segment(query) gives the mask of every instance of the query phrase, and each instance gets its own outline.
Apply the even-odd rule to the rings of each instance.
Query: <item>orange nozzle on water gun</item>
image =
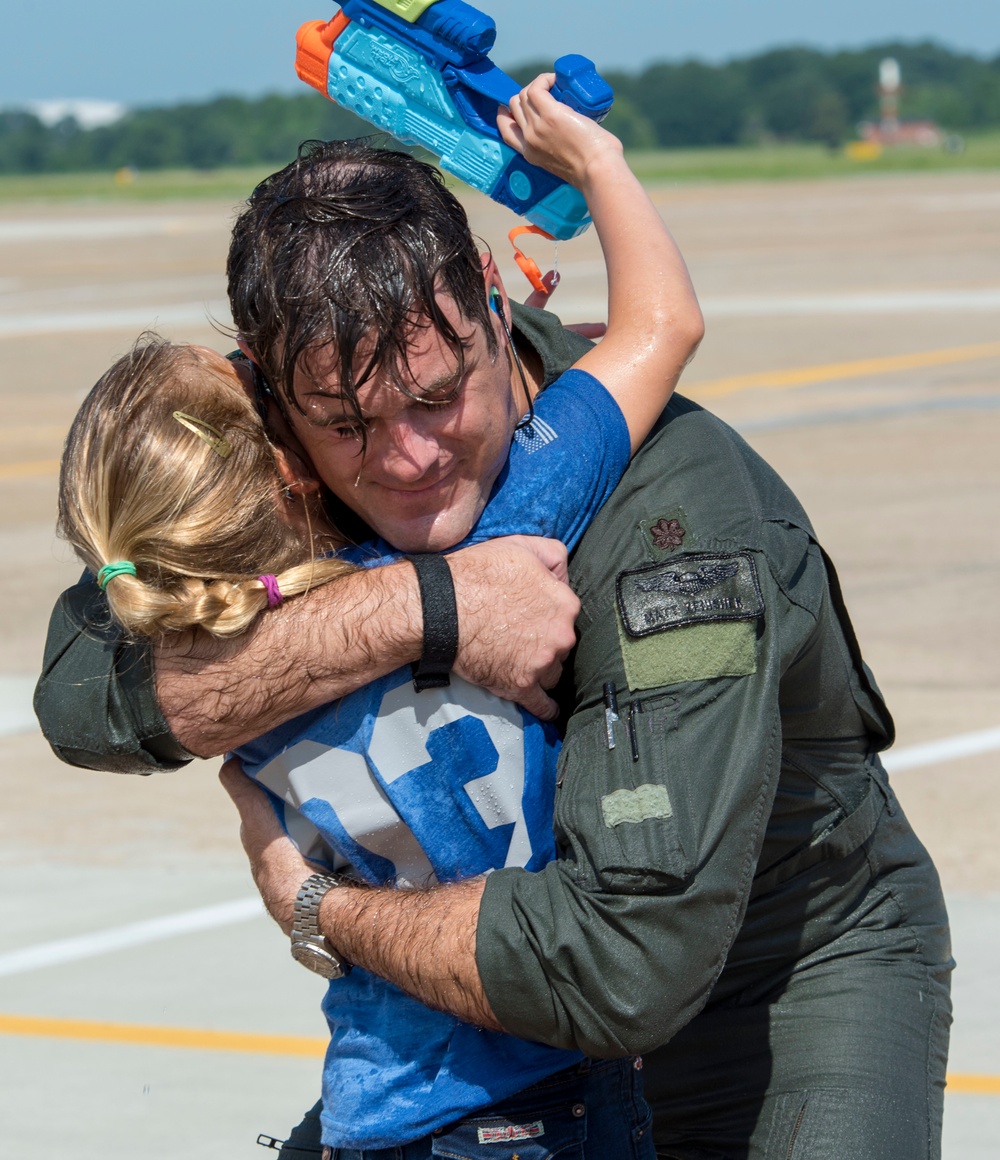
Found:
[[[514,249],[515,261],[525,275],[536,292],[540,293],[547,297],[551,294],[554,287],[547,286],[545,282],[540,268],[534,260],[523,253],[517,244],[516,239],[525,234],[537,234],[549,240],[554,240],[553,235],[535,225],[517,226],[509,232],[509,239]]]
[[[329,62],[336,40],[351,21],[341,10],[329,21],[310,21],[300,27],[297,34],[296,72],[300,79],[317,89],[326,96],[328,92]]]

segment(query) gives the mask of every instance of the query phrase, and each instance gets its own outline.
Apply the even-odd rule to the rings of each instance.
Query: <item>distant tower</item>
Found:
[[[962,143],[960,138],[949,136],[932,120],[919,120],[900,121],[899,112],[902,85],[900,64],[895,58],[885,58],[880,62],[879,73],[880,122],[864,121],[857,126],[861,142],[871,146],[871,150],[858,152],[855,157],[860,160],[869,160],[879,156],[883,147],[914,146],[929,148],[947,147],[961,149]]]
[[[893,58],[885,58],[880,62],[879,73],[880,82],[879,86],[881,115],[880,132],[883,140],[891,140],[899,134],[899,98],[901,86],[901,71],[898,61]]]

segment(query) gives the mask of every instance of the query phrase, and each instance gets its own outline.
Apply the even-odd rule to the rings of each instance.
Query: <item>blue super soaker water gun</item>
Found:
[[[496,38],[495,21],[463,0],[346,0],[331,22],[312,21],[299,28],[296,67],[299,77],[333,100],[407,144],[421,145],[439,158],[442,168],[519,214],[556,239],[574,238],[592,223],[582,194],[564,181],[525,160],[501,140],[496,122],[498,106],[506,105],[521,86],[487,58]],[[615,94],[586,57],[570,54],[555,62],[557,81],[553,94],[576,111],[601,122],[611,108]]]

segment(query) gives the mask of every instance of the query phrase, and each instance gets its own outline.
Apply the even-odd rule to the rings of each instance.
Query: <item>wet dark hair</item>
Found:
[[[234,321],[274,389],[282,407],[299,407],[292,388],[297,367],[309,375],[312,359],[323,351],[335,353],[340,394],[360,422],[356,390],[375,375],[383,375],[406,392],[406,351],[415,325],[434,325],[462,364],[470,334],[460,335],[439,307],[436,295],[442,291],[454,300],[463,318],[484,331],[492,358],[499,352],[490,321],[481,262],[463,207],[445,187],[438,170],[404,153],[381,148],[369,140],[305,142],[294,162],[258,185],[235,224],[227,266],[229,295]],[[367,358],[359,365],[356,353],[363,342]]]

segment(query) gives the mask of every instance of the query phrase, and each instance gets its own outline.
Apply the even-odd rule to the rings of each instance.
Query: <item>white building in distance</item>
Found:
[[[52,127],[68,117],[74,118],[82,129],[92,129],[112,124],[121,119],[128,110],[126,106],[118,102],[96,99],[48,99],[27,102],[21,107],[35,116],[48,127]]]

